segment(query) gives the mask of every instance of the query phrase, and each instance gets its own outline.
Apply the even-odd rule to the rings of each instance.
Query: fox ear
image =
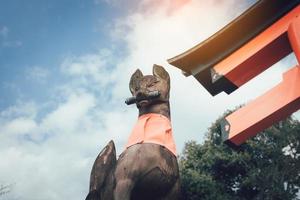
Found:
[[[153,75],[160,78],[166,80],[169,84],[170,82],[170,77],[167,71],[161,66],[154,64],[153,67]]]
[[[132,75],[130,80],[129,87],[131,93],[134,94],[132,93],[136,90],[135,89],[138,85],[139,80],[143,77],[143,74],[142,73],[138,68]]]

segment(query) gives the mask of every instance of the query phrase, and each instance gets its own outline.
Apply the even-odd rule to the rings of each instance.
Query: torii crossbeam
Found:
[[[299,64],[300,62],[300,0],[260,0],[237,18],[211,37],[189,50],[180,55],[168,60],[169,63],[179,68],[187,74],[192,75],[204,86],[211,95],[215,95],[223,91],[229,94],[289,54],[294,52]],[[285,118],[300,108],[300,69],[298,65],[283,74],[283,81],[278,85],[273,88],[244,107],[234,112],[225,118],[222,123],[222,135],[225,142],[231,145],[236,146],[241,144],[246,140],[272,125],[272,124]]]

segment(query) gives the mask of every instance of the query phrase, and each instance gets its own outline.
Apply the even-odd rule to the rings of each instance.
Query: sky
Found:
[[[45,200],[84,199],[88,191],[90,170],[98,153],[112,138],[115,142],[118,155],[122,152],[138,114],[136,106],[127,106],[124,101],[130,94],[128,86],[131,74],[139,67],[144,74],[151,74],[153,63],[164,66],[171,76],[171,95],[170,99],[173,131],[178,153],[182,152],[185,142],[194,140],[200,143],[204,141],[208,126],[226,110],[248,102],[260,95],[281,81],[282,73],[296,64],[294,54],[290,55],[249,82],[230,95],[222,93],[213,97],[193,78],[183,76],[179,70],[169,65],[166,60],[177,55],[201,42],[220,29],[252,5],[254,0],[96,0],[1,0],[0,5],[0,152],[0,186],[10,184],[10,192],[0,197],[0,199]]]

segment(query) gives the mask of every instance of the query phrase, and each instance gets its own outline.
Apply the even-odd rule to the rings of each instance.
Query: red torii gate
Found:
[[[187,75],[193,75],[206,89],[213,96],[223,91],[229,94],[289,54],[294,52],[299,64],[300,62],[300,0],[260,0],[241,15],[211,37],[187,51],[167,61],[180,69]],[[230,145],[237,146],[241,144],[246,140],[275,123],[285,118],[300,108],[300,66],[297,65],[284,73],[282,82],[244,107],[242,107],[225,118],[221,124],[223,140]]]

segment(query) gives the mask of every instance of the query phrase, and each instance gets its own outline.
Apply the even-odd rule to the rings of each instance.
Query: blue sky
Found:
[[[0,157],[6,162],[0,162],[0,184],[12,184],[11,191],[0,199],[46,200],[75,199],[84,199],[88,189],[89,175],[93,163],[98,153],[111,138],[115,141],[118,154],[122,152],[132,127],[137,119],[137,109],[133,106],[125,106],[124,99],[130,95],[128,84],[131,75],[138,67],[146,74],[151,74],[153,63],[163,65],[171,75],[171,107],[173,132],[179,155],[182,150],[185,142],[191,140],[202,142],[211,123],[226,110],[249,101],[280,82],[281,74],[297,62],[292,54],[230,95],[222,94],[212,97],[199,84],[195,79],[184,77],[181,72],[168,64],[166,60],[190,48],[210,36],[237,16],[251,5],[254,1],[241,0],[238,5],[235,0],[222,1],[218,0],[205,1],[179,0],[73,0],[30,0],[26,1],[16,0],[5,0],[0,2],[0,89],[1,93],[0,104]]]
[[[72,55],[79,55],[88,52],[94,52],[102,48],[110,48],[114,45],[122,51],[113,52],[121,57],[124,49],[122,43],[116,43],[112,44],[110,41],[109,31],[115,18],[126,15],[128,4],[124,4],[122,8],[118,6],[111,6],[110,4],[100,1],[97,3],[92,0],[88,1],[77,0],[73,1],[17,1],[1,1],[0,12],[1,13],[0,22],[1,33],[0,37],[1,47],[0,45],[1,87],[1,93],[4,94],[0,101],[0,108],[2,109],[15,103],[19,98],[26,99],[34,98],[40,101],[45,100],[51,91],[53,84],[48,84],[40,85],[27,78],[29,71],[34,65],[49,72],[48,82],[58,84],[65,79],[58,71],[58,67],[65,56]]]

